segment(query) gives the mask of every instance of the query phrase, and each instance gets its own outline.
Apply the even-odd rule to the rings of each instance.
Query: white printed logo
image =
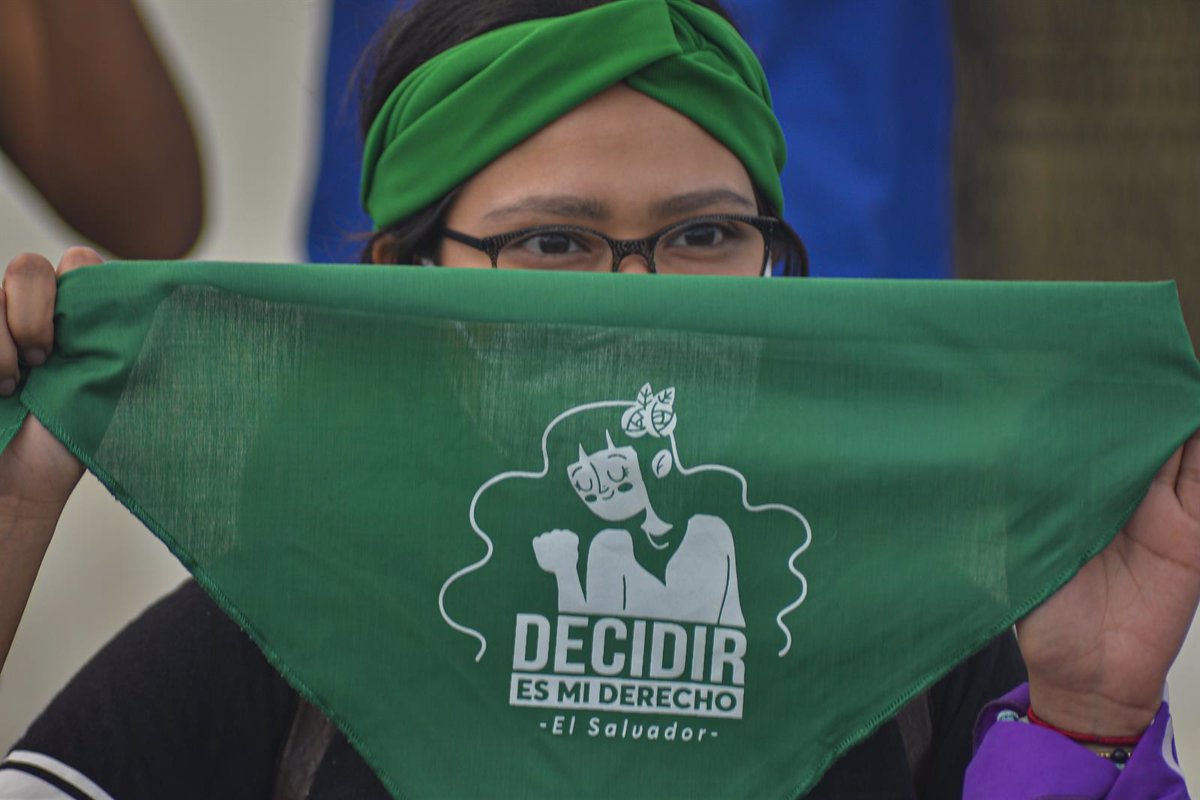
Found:
[[[479,641],[478,662],[488,649],[482,633],[451,619],[445,608],[445,594],[457,580],[484,567],[493,558],[494,542],[476,521],[480,498],[505,481],[553,478],[548,442],[558,426],[593,414],[604,428],[595,432],[604,444],[578,441],[574,460],[560,473],[595,521],[595,529],[575,531],[565,527],[531,532],[531,555],[540,569],[553,577],[557,590],[557,616],[530,612],[516,613],[509,700],[511,706],[735,719],[743,718],[748,644],[740,590],[736,536],[723,514],[691,513],[682,524],[664,519],[656,508],[648,484],[662,481],[674,471],[683,476],[714,474],[735,480],[743,511],[785,513],[797,522],[803,535],[787,559],[786,568],[796,585],[794,598],[774,616],[783,641],[776,655],[783,657],[792,647],[792,635],[784,619],[806,599],[807,581],[794,563],[812,541],[807,519],[791,506],[777,504],[751,505],[745,476],[734,468],[710,464],[687,467],[681,462],[674,432],[677,425],[674,388],[655,392],[647,383],[634,401],[602,401],[569,408],[549,423],[542,434],[542,469],[534,472],[504,472],[488,480],[475,492],[470,511],[472,527],[488,548],[483,558],[450,576],[441,589],[438,607],[449,626]],[[657,574],[639,561],[635,536],[666,556],[665,570]],[[581,534],[590,539],[580,574]],[[600,730],[598,717],[588,723]]]

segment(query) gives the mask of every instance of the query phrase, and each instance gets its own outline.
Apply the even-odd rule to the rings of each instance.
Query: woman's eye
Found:
[[[535,255],[550,256],[566,255],[579,252],[584,249],[580,244],[567,234],[563,233],[545,233],[532,235],[518,243],[519,247]]]
[[[506,246],[499,253],[497,266],[505,268],[528,269],[584,270],[600,270],[612,262],[609,249],[604,241],[581,230],[574,230],[550,228],[531,230]]]
[[[720,246],[735,235],[733,231],[717,223],[699,223],[685,228],[671,238],[669,245],[675,247],[702,248],[710,248]]]

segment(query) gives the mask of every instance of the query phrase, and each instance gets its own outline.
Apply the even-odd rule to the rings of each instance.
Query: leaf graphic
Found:
[[[645,424],[645,408],[638,406],[633,406],[626,410],[622,416],[621,422],[624,433],[631,438],[637,439],[645,435],[647,431]]]
[[[656,405],[651,414],[652,435],[658,438],[668,437],[673,431],[677,421],[674,411],[669,407],[661,405]]]

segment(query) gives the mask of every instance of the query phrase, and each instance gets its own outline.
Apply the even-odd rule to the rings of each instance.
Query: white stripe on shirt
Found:
[[[80,772],[54,758],[34,752],[17,750],[11,752],[4,761],[0,763],[0,767],[10,764],[34,767],[52,775],[92,800],[114,800],[110,795]],[[19,769],[0,769],[0,800],[73,800],[68,794],[34,775]]]

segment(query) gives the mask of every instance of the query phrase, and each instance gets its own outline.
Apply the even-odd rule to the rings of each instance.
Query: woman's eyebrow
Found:
[[[509,205],[494,209],[486,213],[482,219],[490,221],[500,221],[525,214],[547,215],[575,220],[602,222],[609,220],[612,215],[609,206],[593,198],[573,195],[536,195],[521,199]],[[651,206],[651,214],[657,218],[676,217],[699,212],[714,206],[731,204],[743,207],[752,214],[758,210],[754,200],[728,188],[716,188],[690,192],[654,202]]]
[[[728,204],[743,206],[752,213],[757,212],[757,204],[754,200],[728,188],[717,188],[686,193],[659,201],[652,205],[652,213],[658,217],[667,217],[680,216],[699,212],[717,205]]]
[[[607,221],[611,216],[609,208],[595,199],[570,195],[543,195],[524,198],[510,205],[491,210],[483,216],[484,220],[495,221],[530,213],[596,221]]]

